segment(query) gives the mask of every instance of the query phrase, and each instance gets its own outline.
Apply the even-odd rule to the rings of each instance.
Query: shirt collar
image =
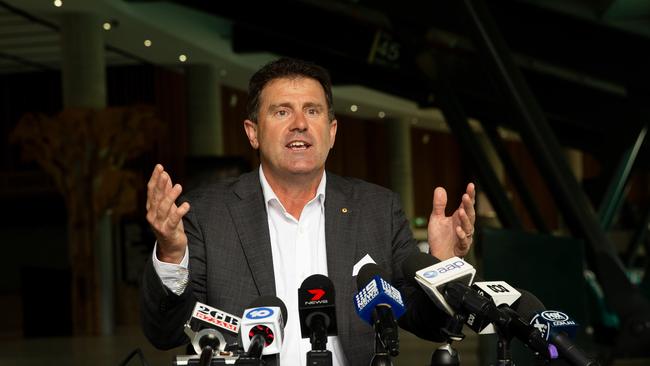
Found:
[[[267,181],[262,168],[261,163],[259,167],[259,172],[260,182],[262,187],[264,199],[267,205],[274,200],[280,203],[279,199]],[[314,201],[317,197],[321,204],[321,211],[324,206],[325,197],[326,177],[326,172],[324,171],[320,182],[317,188],[316,196],[310,200],[309,203]]]

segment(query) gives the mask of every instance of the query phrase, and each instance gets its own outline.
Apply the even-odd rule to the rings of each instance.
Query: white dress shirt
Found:
[[[325,239],[325,215],[324,211],[326,176],[324,172],[315,196],[304,207],[299,219],[294,218],[285,209],[268,183],[260,164],[259,175],[267,211],[268,222],[272,253],[276,294],[287,306],[288,318],[285,330],[280,362],[282,366],[306,365],[306,354],[312,348],[308,339],[301,339],[298,306],[298,290],[304,279],[314,274],[328,275]],[[182,293],[187,285],[188,277],[188,250],[186,250],[183,260],[179,265],[160,262],[156,257],[154,247],[153,264],[164,285],[177,294]],[[328,337],[327,347],[332,353],[333,366],[343,366],[347,365],[338,337]]]

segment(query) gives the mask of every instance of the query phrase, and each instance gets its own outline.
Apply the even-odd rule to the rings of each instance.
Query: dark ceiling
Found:
[[[471,0],[402,1],[386,0],[287,0],[282,2],[178,0],[171,2],[229,21],[228,38],[234,52],[240,55],[252,55],[267,52],[312,60],[327,67],[332,73],[334,83],[340,85],[361,85],[414,101],[421,106],[439,107],[440,96],[448,87],[440,87],[443,78],[453,88],[468,115],[482,121],[517,129],[506,97],[480,48],[469,31],[472,27],[460,4]],[[630,145],[642,126],[648,125],[650,110],[650,1],[615,0],[483,0],[536,100],[561,143],[586,150],[602,160],[616,160],[622,151]],[[57,26],[0,0],[0,71],[57,68],[60,61]],[[139,58],[108,45],[107,65],[139,62]],[[650,153],[646,143],[638,166],[650,167]],[[165,4],[158,1],[131,0],[135,3]]]
[[[511,115],[503,95],[485,64],[484,56],[477,52],[468,30],[468,21],[460,6],[461,1],[315,1],[286,1],[280,6],[275,2],[211,2],[199,0],[185,0],[177,2],[233,21],[232,43],[235,52],[270,52],[317,61],[330,69],[336,84],[360,84],[411,99],[423,106],[436,105],[441,73],[451,81],[468,115],[489,122],[512,127]],[[485,2],[512,55],[561,143],[584,149],[602,158],[614,156],[631,144],[641,127],[648,122],[650,102],[650,31],[647,9],[639,7],[634,29],[621,27],[606,19],[609,9],[621,9],[626,1],[566,1],[564,9],[540,6],[534,1],[499,0]],[[647,148],[642,153],[643,166],[649,166]],[[582,6],[583,12],[572,11],[572,6]],[[590,19],[583,13],[594,13]]]

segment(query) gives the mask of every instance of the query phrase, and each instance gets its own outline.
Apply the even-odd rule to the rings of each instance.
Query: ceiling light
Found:
[[[179,61],[182,62],[186,62],[187,60],[187,56],[184,54],[180,54],[179,57]]]
[[[148,39],[144,40],[144,46],[146,47],[150,47],[152,45],[152,41]]]
[[[353,104],[353,105],[350,106],[350,110],[353,112],[356,112],[358,110],[358,106]]]
[[[63,5],[63,1],[61,0],[54,0],[54,2],[53,3],[55,7],[61,7]]]
[[[102,26],[104,30],[108,31],[111,30],[112,26],[110,22],[104,22]]]
[[[383,111],[379,111],[378,116],[381,119],[383,119],[386,115],[387,114]]]

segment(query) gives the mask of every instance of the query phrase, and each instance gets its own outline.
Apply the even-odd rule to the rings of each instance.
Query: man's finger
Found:
[[[460,226],[456,226],[456,234],[460,241],[456,244],[455,251],[459,256],[464,256],[467,252],[472,242],[473,238],[473,233],[468,233],[463,230]]]
[[[456,226],[455,228],[456,234],[459,239],[461,242],[466,240],[468,237],[469,236],[468,233],[463,230],[460,226]]]
[[[152,197],[152,208],[157,211],[157,207],[165,196],[166,186],[169,182],[169,176],[167,172],[163,170],[159,175],[157,180],[154,185]]]
[[[474,183],[469,182],[466,188],[466,192],[469,196],[471,200],[472,205],[473,204],[475,203],[475,199],[476,191]]]
[[[469,195],[468,194],[464,194],[462,198],[462,207],[466,213],[469,218],[470,222],[473,224],[475,221],[475,215],[476,217],[475,211],[474,204]]]
[[[189,203],[185,202],[175,209],[171,210],[167,223],[168,227],[171,228],[176,228],[179,224],[181,220],[187,212],[189,212],[190,207]]]
[[[147,184],[147,204],[146,209],[149,210],[150,208],[155,206],[156,202],[155,191],[157,183],[161,173],[164,170],[161,164],[156,164],[153,171],[151,176]]]
[[[459,211],[460,226],[466,235],[472,235],[474,230],[474,229],[473,225],[467,213],[462,207]]]
[[[170,209],[175,205],[174,203],[180,194],[182,190],[181,185],[177,184],[171,188],[169,192],[167,193],[159,204],[157,208],[157,217],[160,221],[164,221],[169,215]]]
[[[434,191],[433,200],[433,209],[432,214],[437,216],[441,215],[444,216],[447,202],[447,195],[445,189],[441,187],[436,187]]]
[[[156,187],[160,196],[165,195],[166,193],[172,185],[171,182],[171,178],[167,172],[163,171],[161,173]]]

